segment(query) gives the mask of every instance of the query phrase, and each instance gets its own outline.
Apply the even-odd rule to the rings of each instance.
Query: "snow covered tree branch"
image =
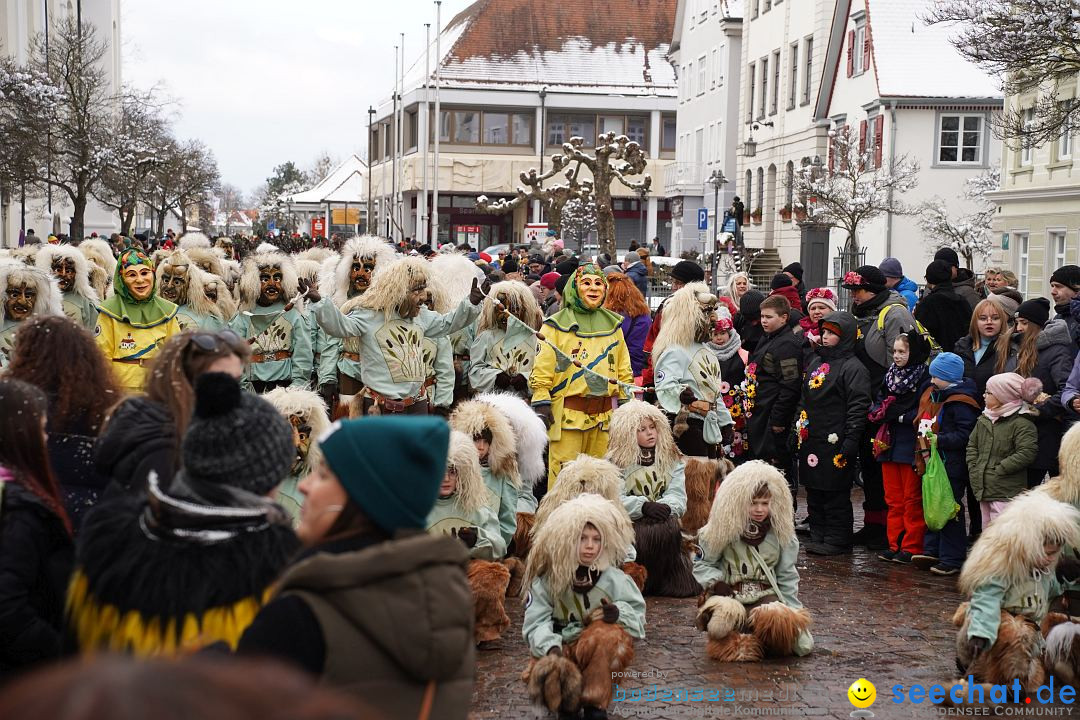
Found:
[[[949,213],[945,201],[938,196],[921,204],[919,224],[922,230],[936,242],[934,248],[945,246],[953,249],[964,258],[968,268],[972,267],[975,257],[988,258],[993,248],[991,225],[996,205],[985,196],[987,192],[998,189],[1000,182],[1000,168],[995,167],[983,174],[970,178],[965,185],[964,198],[974,203],[977,209],[954,219]]]
[[[846,250],[859,249],[857,230],[866,221],[888,212],[895,214],[911,214],[915,212],[896,197],[916,187],[918,183],[919,164],[905,155],[898,156],[888,167],[875,168],[874,148],[861,148],[859,137],[851,127],[829,131],[831,149],[829,166],[819,172],[815,166],[807,165],[795,172],[793,189],[797,207],[805,207],[808,216],[812,221],[829,223],[843,229],[847,233]]]

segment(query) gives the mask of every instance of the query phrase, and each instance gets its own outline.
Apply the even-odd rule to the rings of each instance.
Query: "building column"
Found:
[[[660,143],[663,130],[661,112],[658,110],[652,110],[650,116],[650,130],[648,140],[648,153],[650,158],[659,158],[660,152]]]
[[[535,152],[543,165],[544,161],[543,157],[544,153],[544,134],[547,130],[544,126],[544,111],[539,105],[535,109],[535,116],[534,125],[536,132],[534,140]],[[541,207],[539,201],[533,201],[532,206],[532,223],[541,223]]]
[[[652,238],[658,235],[657,228],[658,198],[654,197],[649,197],[647,201],[646,216],[645,237],[640,239],[642,246],[646,246],[651,242]]]

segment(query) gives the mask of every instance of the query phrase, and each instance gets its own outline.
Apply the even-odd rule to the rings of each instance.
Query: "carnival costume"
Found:
[[[197,266],[184,250],[176,250],[169,253],[157,264],[156,277],[159,295],[178,306],[176,318],[182,330],[202,330],[213,332],[223,329],[227,326],[227,320],[219,303],[207,295],[207,286],[215,278]]]
[[[4,293],[2,310],[0,314],[0,367],[4,367],[11,362],[16,331],[24,320],[36,315],[60,315],[64,312],[58,281],[47,271],[12,260],[1,260],[0,265],[0,287]]]
[[[290,387],[273,389],[263,396],[289,422],[293,430],[294,460],[287,478],[278,486],[276,499],[290,514],[295,525],[299,521],[304,499],[298,488],[300,481],[309,474],[321,458],[321,452],[316,441],[330,426],[326,405],[320,396],[307,388]]]
[[[528,384],[531,369],[535,361],[537,349],[537,340],[534,333],[539,330],[543,316],[536,299],[525,284],[514,281],[506,281],[494,284],[484,302],[476,328],[476,335],[471,345],[468,375],[470,385],[475,392],[489,392],[495,389],[512,391],[526,398],[530,396]],[[508,327],[511,315],[533,333]]]
[[[47,272],[51,272],[57,279],[62,296],[63,311],[66,316],[92,333],[96,330],[98,313],[97,306],[101,298],[91,283],[91,266],[85,255],[76,247],[69,245],[44,245],[37,255],[35,261],[38,268]]]
[[[549,424],[549,488],[554,485],[563,464],[583,453],[601,458],[607,452],[608,428],[613,408],[630,397],[628,389],[633,380],[628,351],[621,329],[622,317],[602,307],[607,290],[607,281],[600,269],[594,263],[578,267],[565,286],[563,309],[546,320],[542,328],[543,337],[530,378],[532,404]]]
[[[113,291],[112,280],[116,262],[116,257],[109,243],[99,238],[91,238],[80,243],[77,248],[90,264],[90,281],[99,299],[107,298]]]
[[[806,655],[813,648],[813,639],[809,631],[811,619],[798,598],[799,575],[796,567],[799,545],[794,532],[793,507],[787,482],[777,469],[762,461],[750,461],[737,468],[725,478],[716,494],[708,522],[699,534],[700,556],[694,567],[695,576],[706,590],[701,599],[697,621],[698,628],[708,632],[707,655],[719,661],[757,661],[766,656]],[[749,517],[752,501],[769,497],[769,514],[764,521],[755,522]]]

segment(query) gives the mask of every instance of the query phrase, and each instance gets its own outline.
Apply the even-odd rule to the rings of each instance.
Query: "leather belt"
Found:
[[[374,403],[390,413],[399,413],[404,412],[409,408],[418,403],[427,403],[426,393],[426,389],[434,383],[433,379],[429,378],[423,383],[417,396],[408,397],[401,399],[395,399],[389,398],[368,387],[362,392],[371,397]]]
[[[591,415],[598,414],[612,410],[614,396],[601,396],[595,397],[589,396],[573,395],[571,396],[566,396],[563,401],[563,408],[569,409]]]
[[[284,360],[292,357],[292,351],[287,350],[283,350],[272,353],[256,353],[251,356],[251,363],[259,363]]]
[[[152,358],[112,358],[112,362],[133,365],[137,365],[141,367],[147,367],[152,360]]]
[[[361,362],[361,358],[360,354],[344,351],[342,351],[341,356],[344,358],[358,363]]]

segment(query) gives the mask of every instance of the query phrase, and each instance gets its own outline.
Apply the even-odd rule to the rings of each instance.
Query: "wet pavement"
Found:
[[[893,686],[951,684],[956,675],[953,646],[955,631],[949,620],[959,600],[955,577],[941,578],[909,566],[883,562],[864,548],[856,548],[853,555],[824,558],[800,553],[801,601],[813,613],[815,649],[809,656],[751,664],[717,663],[705,657],[705,634],[694,629],[695,600],[647,598],[647,638],[635,643],[635,658],[628,670],[663,676],[618,680],[620,690],[651,689],[719,689],[720,700],[613,703],[610,717],[671,719],[751,716],[756,715],[835,718],[849,718],[854,709],[847,697],[848,686],[861,677],[875,684],[878,697],[871,709],[877,718],[933,717],[939,714],[930,704],[893,703]],[[520,675],[529,655],[520,633],[523,612],[519,601],[511,601],[507,609],[513,623],[498,649],[479,651],[471,718],[555,718],[530,704]],[[861,526],[861,494],[855,492],[856,528]]]

